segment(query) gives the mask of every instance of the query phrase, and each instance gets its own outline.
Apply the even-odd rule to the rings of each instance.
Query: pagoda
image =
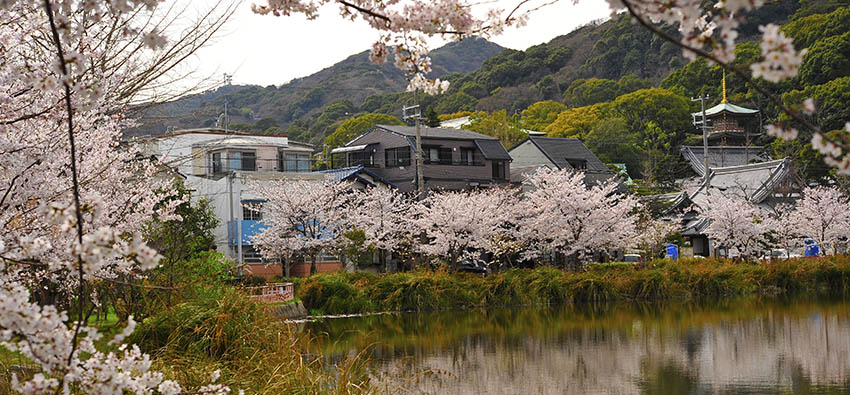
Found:
[[[761,134],[759,110],[742,107],[728,102],[726,95],[726,82],[724,73],[722,84],[722,101],[717,105],[705,110],[705,124],[709,126],[707,130],[707,147],[699,146],[682,146],[681,153],[698,175],[705,176],[705,163],[711,168],[745,165],[754,162],[761,162],[766,159],[757,155],[763,147],[750,145],[751,139]],[[698,119],[702,119],[703,112],[692,113],[696,125]]]

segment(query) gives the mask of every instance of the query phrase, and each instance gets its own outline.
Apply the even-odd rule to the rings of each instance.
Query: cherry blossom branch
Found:
[[[344,0],[338,0],[339,3],[347,7],[352,8],[363,14],[369,15],[370,16],[384,21],[389,23],[390,19],[386,16],[365,8]]]
[[[76,149],[73,126],[73,109],[71,99],[71,91],[68,81],[69,73],[59,35],[56,25],[50,0],[45,0],[44,4],[57,54],[63,76],[64,98],[68,119],[68,134],[70,149],[72,188],[76,221],[77,239],[81,248],[83,244],[83,221],[80,199],[78,173],[76,165]],[[70,365],[76,352],[78,340],[84,317],[83,315],[85,283],[83,264],[81,253],[77,252],[77,258],[79,279],[78,302],[78,311],[79,317],[78,324],[74,326],[74,333],[69,354],[66,362]],[[57,395],[63,386],[65,379],[64,374],[56,388]]]
[[[685,44],[657,28],[657,27],[647,21],[635,10],[631,0],[622,0],[622,3],[632,17],[636,19],[639,24],[661,38],[683,49],[693,52],[699,56],[710,60],[718,64],[725,69],[737,75],[744,80],[745,83],[767,98],[785,113],[795,120],[799,122],[816,133],[823,134],[818,127],[784,104],[782,100],[762,87],[739,68],[721,60],[713,54],[700,48]],[[824,139],[837,143],[829,139],[829,137],[824,135]]]

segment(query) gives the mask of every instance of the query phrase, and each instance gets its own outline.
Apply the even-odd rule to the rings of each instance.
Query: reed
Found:
[[[820,258],[804,258],[765,263],[739,262],[721,259],[688,259],[677,261],[655,260],[640,268],[616,263],[592,265],[584,272],[570,272],[546,266],[533,269],[512,269],[483,277],[469,274],[450,274],[441,270],[435,271],[421,270],[412,272],[376,275],[370,274],[338,273],[314,276],[300,282],[297,293],[308,309],[330,314],[344,314],[383,311],[427,311],[538,304],[574,304],[621,300],[684,299],[698,297],[726,297],[738,295],[814,292],[841,293],[850,291],[850,256],[839,255]]]
[[[346,394],[372,392],[366,366],[367,359],[360,355],[349,356],[333,363],[320,357],[311,357],[305,352],[312,340],[296,333],[293,327],[278,320],[263,306],[255,303],[234,289],[222,289],[218,295],[210,293],[200,298],[179,305],[146,320],[137,327],[130,340],[153,355],[153,367],[191,390],[208,384],[213,371],[221,369],[220,382],[249,393],[266,394],[292,393],[299,394]]]

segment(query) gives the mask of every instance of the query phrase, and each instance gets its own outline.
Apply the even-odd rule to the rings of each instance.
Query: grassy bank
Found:
[[[195,298],[178,304],[146,319],[138,325],[128,340],[152,356],[152,369],[163,373],[166,379],[176,380],[189,393],[195,393],[200,387],[209,384],[213,371],[220,370],[221,376],[217,383],[226,384],[235,390],[244,390],[246,394],[354,394],[374,392],[366,368],[369,359],[357,353],[331,362],[319,355],[311,356],[307,353],[314,339],[296,332],[294,327],[282,322],[270,312],[266,306],[253,302],[233,287],[219,287],[197,293]],[[0,346],[0,394],[12,393],[10,372],[36,366],[33,362]],[[91,321],[107,334],[113,334],[121,331],[108,316],[106,321]],[[105,352],[117,352],[117,346],[106,344],[113,336],[106,336],[95,344],[98,349]],[[40,370],[36,368],[18,372],[18,379],[27,380]],[[78,388],[71,387],[71,393],[85,393]]]
[[[279,394],[284,393],[307,394],[329,393],[346,394],[367,392],[371,390],[365,367],[366,360],[356,354],[333,364],[319,357],[309,357],[304,353],[312,339],[295,333],[293,326],[284,324],[265,307],[250,300],[235,289],[226,288],[174,307],[146,320],[139,325],[129,340],[153,356],[153,368],[164,373],[167,378],[176,380],[188,388],[197,388],[208,383],[213,370],[221,369],[220,382],[252,394]]]
[[[661,260],[652,262],[643,268],[614,264],[592,266],[585,272],[569,272],[545,266],[534,270],[514,269],[485,276],[424,271],[378,275],[363,273],[339,273],[320,275],[297,281],[296,293],[308,310],[331,314],[358,313],[382,311],[426,311],[540,304],[564,304],[620,300],[643,300],[740,295],[761,293],[838,292],[850,291],[850,256],[843,255],[814,259],[796,259],[760,264],[710,259],[672,261]]]

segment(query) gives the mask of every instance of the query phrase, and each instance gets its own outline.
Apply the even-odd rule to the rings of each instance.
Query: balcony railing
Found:
[[[474,161],[470,162],[465,160],[462,161],[458,160],[431,160],[425,157],[424,164],[441,165],[467,166],[483,166],[486,164],[482,161]]]

